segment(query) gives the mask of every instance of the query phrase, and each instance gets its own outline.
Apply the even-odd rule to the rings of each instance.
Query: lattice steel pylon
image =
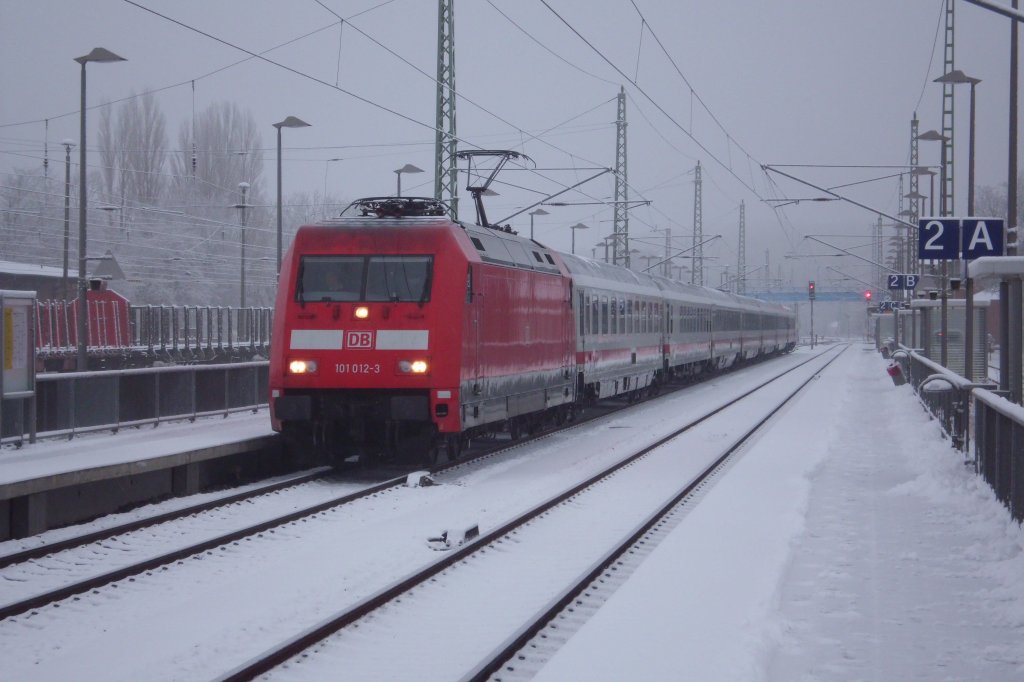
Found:
[[[919,142],[918,138],[919,130],[919,124],[915,111],[911,123],[910,152],[910,190],[909,194],[911,198],[909,211],[908,222],[916,226],[920,217],[921,212],[919,186]],[[906,242],[907,268],[908,273],[920,271],[920,266],[917,262],[915,246],[916,242],[916,235],[915,228],[908,228]]]
[[[439,0],[438,11],[437,74],[435,153],[435,179],[434,198],[449,204],[451,219],[458,220],[458,206],[457,185],[458,169],[457,162],[456,107],[453,0]]]
[[[700,161],[698,161],[695,171],[694,210],[694,219],[691,278],[691,283],[700,286],[704,286],[703,259],[702,209],[702,186]]]
[[[944,186],[940,189],[940,214],[945,217],[954,213],[954,129],[954,96],[955,88],[953,83],[943,83],[942,135],[946,138],[942,143],[945,148]],[[954,70],[954,0],[946,0],[945,19],[944,74],[948,74]]]
[[[612,260],[614,264],[630,268],[630,254],[628,224],[628,193],[626,99],[624,86],[620,86],[620,92],[617,97],[616,143],[615,156],[615,180],[614,191]]]
[[[741,201],[739,209],[739,227],[738,250],[737,276],[735,289],[738,294],[746,294],[746,244],[745,203]]]

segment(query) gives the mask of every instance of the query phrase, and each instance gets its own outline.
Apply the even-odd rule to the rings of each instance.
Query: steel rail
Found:
[[[40,545],[9,554],[0,556],[0,569],[29,560],[42,558],[50,554],[71,549],[120,535],[226,506],[322,478],[329,473],[330,469],[322,467],[308,473],[283,481],[185,507],[80,535]]]
[[[0,606],[0,621],[160,567],[268,531],[280,526],[339,507],[365,497],[405,484],[408,475],[404,474],[347,494],[250,526],[233,531],[156,556],[13,602]],[[486,450],[476,455],[430,468],[430,473],[437,473],[460,467],[496,455],[525,443],[581,426],[591,419],[576,420],[565,427],[513,442],[507,447]],[[782,376],[812,361],[819,356],[814,356],[751,390],[755,391]],[[703,418],[711,417],[714,413],[710,413]]]
[[[767,380],[729,401],[693,420],[664,437],[582,482],[544,502],[489,532],[454,550],[441,559],[420,569],[367,597],[356,604],[324,620],[216,678],[217,682],[236,682],[253,679],[296,656],[344,628],[362,619],[413,588],[426,582],[447,568],[460,562],[576,495],[705,421],[794,371],[819,358],[821,353]]]

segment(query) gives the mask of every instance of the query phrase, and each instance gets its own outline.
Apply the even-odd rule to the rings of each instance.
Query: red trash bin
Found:
[[[906,379],[899,364],[895,362],[888,364],[887,372],[893,381],[894,385],[899,386],[906,383]]]

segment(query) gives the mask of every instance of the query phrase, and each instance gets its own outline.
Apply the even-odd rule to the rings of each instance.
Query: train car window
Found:
[[[607,296],[601,296],[601,334],[609,334],[609,305]]]
[[[473,298],[473,270],[471,266],[467,268],[466,289],[466,303],[471,303]]]
[[[610,333],[615,334],[617,333],[618,325],[618,301],[616,297],[612,297],[610,300],[610,318],[609,325]]]
[[[555,263],[551,255],[546,253],[544,255],[548,263],[554,267]]]
[[[362,291],[366,259],[362,256],[302,256],[296,288],[296,300],[300,302],[317,302],[358,301],[362,299]]]
[[[476,248],[480,251],[486,251],[485,247],[481,240],[476,237],[471,237],[471,240]]]
[[[587,297],[590,298],[590,334],[595,336],[598,332],[599,326],[599,301],[596,295]]]
[[[533,251],[532,253],[534,257],[537,262],[543,263],[543,260],[541,256],[537,251]]]
[[[625,305],[625,299],[618,299],[617,309],[618,311],[618,334],[626,334],[625,324],[626,326]]]
[[[388,301],[397,302],[406,301],[425,302],[429,300],[431,284],[432,256],[375,256],[368,258],[364,301]]]
[[[633,324],[633,299],[627,299],[625,303],[625,310],[626,332],[628,334],[634,333]]]

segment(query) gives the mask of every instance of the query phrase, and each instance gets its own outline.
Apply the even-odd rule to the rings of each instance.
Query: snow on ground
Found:
[[[121,428],[115,435],[107,431],[83,433],[72,439],[52,439],[25,445],[19,448],[8,446],[0,449],[0,484],[35,479],[89,468],[121,464],[273,434],[267,409],[263,408],[254,413],[247,412],[201,418],[194,421],[172,421],[154,425]]]
[[[805,393],[715,486],[685,520],[590,621],[552,659],[536,679],[641,680],[1024,680],[1024,535],[986,485],[940,435],[938,424],[922,410],[909,385],[894,388],[878,355],[855,345]]]
[[[772,430],[753,443],[630,578],[539,672],[541,680],[1003,680],[1024,679],[1024,534],[920,406],[910,387],[893,387],[879,354],[855,344],[775,420]],[[771,363],[695,387],[666,402],[650,403],[607,423],[588,437],[578,432],[525,447],[514,456],[456,477],[451,483],[369,501],[378,513],[361,519],[392,516],[395,529],[374,522],[367,538],[345,524],[346,512],[279,533],[258,559],[244,567],[214,554],[62,608],[0,626],[0,655],[22,679],[42,679],[59,670],[62,679],[130,679],[148,669],[152,677],[175,679],[210,676],[252,645],[262,648],[283,622],[287,631],[325,616],[343,595],[354,599],[374,581],[409,570],[408,562],[428,552],[422,539],[449,518],[467,518],[466,510],[488,527],[512,507],[597,463],[596,439],[624,451],[629,435],[650,438],[669,419],[722,400],[741,376],[750,382],[780,365]],[[444,655],[454,631],[437,632],[437,655]],[[207,609],[201,626],[186,617],[188,605]],[[104,652],[85,662],[75,654]],[[248,554],[241,546],[224,554]]]

